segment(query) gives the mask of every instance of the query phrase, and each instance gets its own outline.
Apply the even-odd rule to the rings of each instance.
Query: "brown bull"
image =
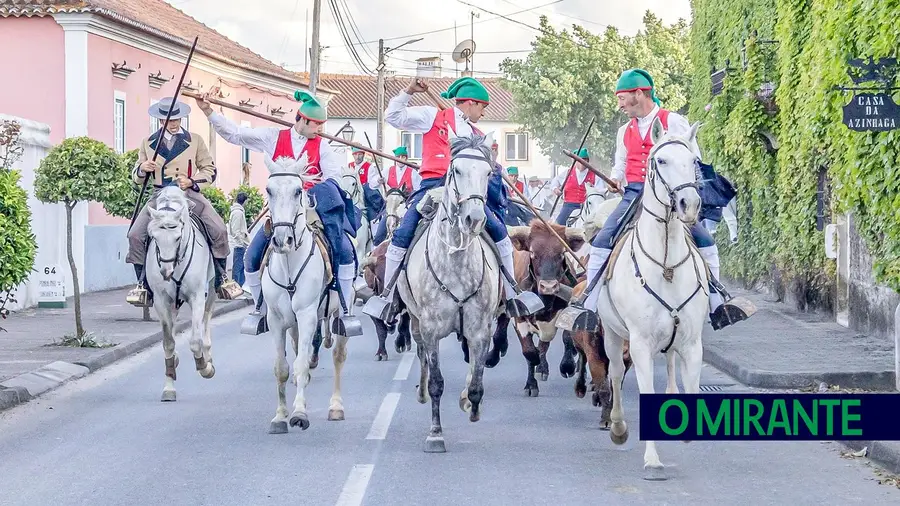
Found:
[[[568,305],[574,287],[578,281],[566,259],[566,250],[546,224],[539,220],[533,220],[528,227],[510,227],[509,233],[511,241],[517,250],[514,254],[515,278],[521,290],[529,290],[541,297],[545,307],[535,315],[515,319],[514,326],[528,364],[528,374],[524,390],[528,396],[538,396],[540,390],[534,373],[539,373],[542,382],[549,378],[549,367],[546,356],[550,344],[557,332],[555,321],[558,313]],[[566,239],[568,246],[574,251],[578,251],[586,242],[581,232],[551,223],[555,232]],[[574,348],[567,339],[566,350],[560,364],[560,372],[565,377],[573,376],[576,368]],[[498,322],[500,328],[506,329],[508,318],[504,314]],[[539,336],[539,345],[535,347],[534,336]]]

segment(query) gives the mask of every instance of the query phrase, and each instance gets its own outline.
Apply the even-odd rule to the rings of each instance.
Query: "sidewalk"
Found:
[[[124,301],[129,288],[85,294],[81,298],[83,327],[98,344],[115,346],[95,348],[52,345],[75,332],[74,299],[68,298],[66,309],[26,309],[10,314],[9,318],[0,322],[6,332],[0,332],[0,411],[21,403],[56,387],[69,380],[81,377],[100,368],[161,342],[161,327],[151,307],[149,321],[143,321],[143,310],[130,305]],[[250,307],[251,299],[231,301],[216,301],[214,316]],[[180,332],[189,326],[190,313],[186,305],[179,315],[176,331]]]
[[[734,289],[730,291],[733,296],[744,296],[756,304],[758,311],[749,319],[716,332],[707,326],[703,335],[704,360],[748,386],[777,389],[793,389],[813,386],[817,388],[821,382],[846,388],[886,391],[895,391],[894,354],[895,344],[892,340],[861,335],[817,314],[795,312],[784,304],[765,301],[760,293]]]

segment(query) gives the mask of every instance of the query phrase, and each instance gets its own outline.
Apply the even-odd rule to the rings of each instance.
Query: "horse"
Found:
[[[343,167],[340,186],[350,197],[355,206],[362,214],[359,230],[357,230],[354,244],[357,258],[363,259],[372,246],[372,231],[371,223],[365,217],[366,208],[363,189],[357,170],[348,166]],[[358,273],[362,272],[361,265]]]
[[[270,251],[262,278],[262,291],[268,307],[267,319],[269,328],[275,338],[275,374],[277,382],[278,404],[275,416],[270,423],[269,434],[288,433],[288,416],[284,389],[290,373],[286,357],[286,333],[290,333],[296,356],[293,365],[294,379],[297,389],[289,422],[291,427],[309,428],[310,424],[306,409],[305,390],[311,378],[309,371],[314,336],[318,330],[324,334],[323,340],[327,349],[333,342],[334,384],[328,415],[328,421],[339,421],[345,419],[341,389],[341,372],[347,355],[346,346],[349,337],[341,335],[332,336],[332,326],[320,324],[329,318],[337,318],[340,307],[339,295],[334,290],[327,290],[329,279],[327,253],[312,225],[317,218],[311,205],[307,205],[308,195],[303,188],[305,183],[318,181],[318,176],[308,174],[308,158],[305,154],[296,160],[284,156],[276,161],[265,160],[270,173],[266,189],[268,197],[272,233]]]
[[[470,356],[466,385],[460,395],[459,406],[476,423],[482,414],[483,375],[490,344],[498,316],[503,310],[500,264],[487,238],[482,236],[486,222],[485,202],[489,177],[494,167],[491,156],[492,134],[485,136],[476,133],[469,137],[451,137],[451,160],[443,187],[432,190],[420,204],[422,209],[433,199],[438,207],[420,239],[413,243],[407,255],[407,266],[397,279],[398,292],[410,315],[412,335],[417,345],[417,354],[420,364],[420,378],[416,399],[423,404],[431,398],[431,428],[425,442],[424,452],[441,453],[446,451],[440,416],[440,404],[444,383],[439,361],[439,346],[441,339],[454,332],[468,349]]]
[[[202,378],[211,379],[215,373],[211,352],[211,329],[210,325],[216,293],[214,287],[214,265],[210,246],[201,232],[198,224],[192,220],[188,201],[183,190],[176,186],[167,186],[160,190],[156,198],[156,208],[149,207],[150,218],[148,229],[150,240],[146,265],[145,274],[148,286],[154,295],[153,306],[162,325],[163,337],[162,341],[165,358],[165,384],[161,398],[162,403],[176,401],[175,379],[179,362],[175,347],[174,324],[180,307],[186,302],[191,308],[191,327],[190,348],[194,357],[196,369]]]
[[[686,137],[677,136],[665,130],[657,117],[651,127],[652,150],[650,154],[650,166],[635,225],[622,236],[609,260],[606,278],[598,298],[598,315],[602,324],[605,350],[610,360],[609,373],[613,391],[610,436],[614,444],[621,445],[627,441],[628,431],[622,406],[622,386],[625,369],[623,354],[624,341],[628,341],[630,354],[641,393],[654,393],[653,359],[657,352],[665,353],[667,361],[667,393],[678,393],[675,374],[675,353],[681,360],[682,382],[686,393],[698,394],[703,356],[701,337],[709,306],[708,281],[709,275],[703,258],[691,239],[688,226],[698,220],[700,207],[698,155],[693,148],[699,126],[696,122]],[[653,441],[646,441],[644,460],[645,480],[665,480],[665,472]]]

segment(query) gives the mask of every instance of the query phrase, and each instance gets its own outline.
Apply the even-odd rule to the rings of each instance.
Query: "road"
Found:
[[[487,370],[484,409],[480,422],[472,424],[456,404],[467,370],[455,338],[445,340],[442,355],[446,385],[442,413],[448,454],[426,454],[421,450],[430,422],[429,409],[414,400],[419,366],[413,352],[401,358],[391,350],[389,362],[374,362],[375,338],[366,316],[366,336],[351,340],[343,387],[346,421],[326,422],[333,370],[330,350],[322,350],[319,368],[314,370],[308,402],[311,428],[282,435],[266,434],[276,406],[272,338],[238,334],[243,311],[214,320],[213,351],[218,373],[209,381],[194,373],[185,337],[179,336],[178,402],[159,403],[164,371],[161,346],[153,348],[0,415],[0,505],[335,505],[428,505],[489,504],[493,505],[738,504],[900,504],[900,489],[875,483],[873,470],[860,461],[841,458],[836,443],[659,443],[659,452],[671,478],[663,483],[642,480],[643,446],[638,437],[637,389],[632,372],[626,378],[626,416],[632,435],[627,444],[616,448],[598,427],[599,409],[573,395],[572,381],[558,375],[561,341],[551,345],[551,379],[540,383],[541,397],[527,398],[523,394],[526,365],[514,342],[498,368]],[[704,370],[703,384],[734,383],[708,365]],[[657,368],[657,388],[664,387],[664,361]],[[293,388],[288,384],[288,400],[293,400]]]

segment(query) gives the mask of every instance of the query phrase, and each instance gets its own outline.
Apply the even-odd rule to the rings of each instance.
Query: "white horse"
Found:
[[[384,212],[385,218],[386,240],[391,238],[394,232],[401,222],[407,210],[407,200],[411,192],[405,192],[400,189],[389,189],[385,196],[385,208]]]
[[[213,258],[208,243],[190,217],[189,201],[182,190],[175,186],[169,186],[160,190],[156,198],[156,208],[149,208],[150,218],[148,232],[150,237],[145,274],[148,285],[153,294],[154,308],[162,325],[166,372],[166,379],[161,401],[176,401],[175,379],[179,361],[175,348],[174,323],[181,305],[186,302],[191,308],[191,327],[190,348],[194,357],[196,369],[203,378],[211,379],[215,373],[211,353],[211,332],[210,323],[215,299]]]
[[[583,228],[586,240],[590,242],[596,234],[603,226],[608,218],[618,205],[622,197],[617,194],[611,194],[605,184],[599,188],[586,183],[586,199],[582,207],[579,218],[580,222],[580,227]]]
[[[365,215],[366,211],[363,188],[357,170],[352,168],[348,165],[343,168],[340,186],[350,197],[354,204],[361,213],[360,226],[356,233],[355,239],[350,239],[353,241],[357,257],[361,261],[372,248],[372,237],[373,235],[371,223],[367,220]],[[362,266],[360,266],[359,273],[362,273]]]
[[[627,339],[641,393],[654,393],[653,359],[657,352],[665,352],[667,361],[667,393],[678,393],[675,375],[675,353],[681,358],[682,381],[686,393],[698,393],[703,355],[701,335],[709,310],[708,275],[704,259],[692,241],[688,227],[698,220],[701,203],[698,187],[697,153],[693,149],[699,124],[694,124],[685,139],[666,132],[657,117],[651,127],[651,138],[654,146],[650,154],[651,162],[635,228],[623,238],[619,255],[609,266],[610,278],[602,287],[598,299],[598,315],[603,326],[605,348],[610,361],[610,377],[613,389],[610,436],[614,444],[622,444],[629,438],[622,405],[622,383],[624,375],[623,344]],[[645,479],[665,479],[664,470],[653,441],[647,441],[644,456]]]
[[[498,261],[481,235],[486,223],[485,202],[489,176],[493,168],[491,157],[492,134],[486,137],[475,134],[471,137],[454,137],[451,142],[451,162],[444,187],[429,193],[438,200],[438,208],[424,236],[413,245],[407,256],[408,267],[399,275],[397,288],[411,316],[411,331],[416,342],[421,371],[418,389],[418,401],[424,404],[430,396],[432,403],[432,425],[425,444],[425,452],[446,452],[440,417],[440,403],[444,383],[439,361],[439,346],[441,339],[454,332],[467,342],[470,356],[466,387],[460,394],[459,405],[462,410],[470,413],[469,420],[474,423],[480,419],[485,364],[497,318],[501,311],[501,274]]]
[[[322,324],[327,318],[338,318],[340,306],[337,292],[331,290],[324,296],[327,285],[326,259],[319,247],[310,223],[315,212],[306,204],[307,194],[303,189],[303,183],[317,181],[317,177],[307,174],[307,156],[303,155],[297,160],[282,158],[274,162],[266,158],[266,164],[270,172],[266,188],[272,225],[271,253],[262,280],[262,292],[266,301],[268,326],[275,339],[275,372],[278,394],[278,404],[275,416],[270,423],[269,434],[288,433],[288,415],[286,403],[285,388],[290,372],[286,356],[286,333],[290,333],[296,356],[293,364],[294,380],[297,390],[289,420],[291,425],[306,430],[310,424],[307,413],[305,390],[311,378],[309,371],[313,350],[313,337],[320,328],[327,349],[333,340],[334,389],[330,402],[328,420],[336,421],[345,419],[341,390],[341,375],[346,356],[347,336],[337,335],[333,338],[331,325]]]

